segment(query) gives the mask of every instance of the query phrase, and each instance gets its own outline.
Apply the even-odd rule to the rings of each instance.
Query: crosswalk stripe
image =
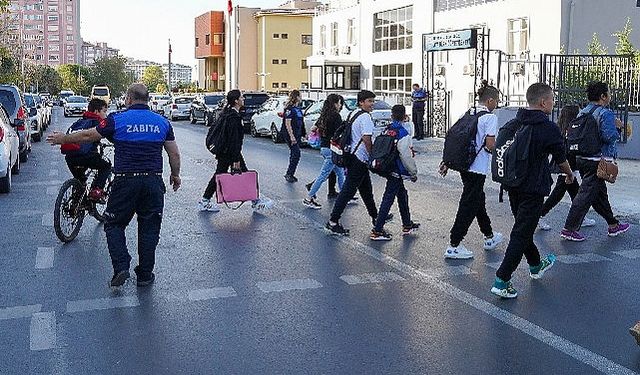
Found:
[[[341,280],[350,285],[362,284],[371,283],[379,283],[397,281],[405,281],[406,279],[399,275],[395,273],[391,272],[384,272],[380,273],[368,273],[357,275],[346,275],[340,276]]]

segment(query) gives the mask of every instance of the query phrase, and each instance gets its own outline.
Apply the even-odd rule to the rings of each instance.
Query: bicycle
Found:
[[[75,178],[70,178],[63,183],[58,193],[55,204],[54,211],[54,227],[56,235],[62,242],[66,243],[70,242],[76,238],[81,228],[87,213],[102,224],[106,218],[104,214],[106,208],[106,204],[111,188],[113,180],[113,172],[109,177],[104,187],[104,196],[101,200],[95,201],[88,198],[91,185],[90,181],[94,179],[98,170],[90,169],[86,171],[87,182],[83,183]],[[105,149],[112,150],[114,146],[111,144],[99,143],[99,152],[102,157],[105,157]]]

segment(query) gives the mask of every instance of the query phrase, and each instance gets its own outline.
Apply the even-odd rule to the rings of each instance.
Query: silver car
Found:
[[[152,111],[163,114],[163,107],[167,102],[171,100],[171,98],[169,95],[157,94],[150,94],[149,106]]]
[[[20,173],[19,148],[19,139],[18,135],[14,130],[8,117],[7,112],[4,107],[0,104],[0,193],[10,193],[12,182],[12,175]]]
[[[75,115],[81,115],[88,110],[88,101],[86,97],[80,96],[70,96],[65,100],[64,109],[64,116],[67,117]]]
[[[0,104],[2,104],[7,112],[11,126],[13,126],[19,137],[20,162],[26,162],[31,149],[31,133],[27,125],[28,116],[24,101],[23,96],[20,90],[17,86],[13,85],[0,84]]]
[[[34,94],[28,94],[27,92],[24,96],[25,104],[27,108],[29,119],[28,117],[27,125],[30,130],[32,138],[34,142],[40,142],[42,138],[45,129],[44,128],[43,115],[41,107],[37,102],[37,96]]]
[[[375,100],[371,116],[374,122],[375,127],[374,132],[374,136],[378,135],[388,124],[392,122],[391,117],[391,105],[381,100]],[[321,110],[324,104],[324,99],[323,99],[316,102],[305,110],[304,115],[304,123],[308,134],[311,128],[319,118]],[[357,97],[344,97],[345,104],[340,112],[341,116],[344,122],[350,113],[356,109],[357,109]]]
[[[190,117],[191,113],[191,105],[195,98],[194,96],[179,96],[172,99],[164,105],[162,112],[163,115],[172,121],[179,119],[186,119]]]

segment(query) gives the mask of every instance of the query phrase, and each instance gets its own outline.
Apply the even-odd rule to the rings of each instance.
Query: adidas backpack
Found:
[[[600,126],[593,114],[600,106],[595,106],[589,112],[583,114],[571,121],[567,129],[567,148],[569,153],[574,156],[596,156],[601,153],[602,143],[600,132]]]
[[[355,152],[360,145],[362,141],[360,140],[353,151],[351,150],[352,134],[352,127],[353,123],[358,117],[367,112],[361,110],[350,114],[346,121],[343,122],[336,130],[330,142],[330,149],[332,153],[332,161],[334,165],[343,168],[347,166],[348,159],[351,154]]]
[[[210,127],[206,136],[205,141],[205,146],[214,156],[221,152],[223,137],[224,123],[227,115],[223,112],[218,115],[218,116]]]
[[[532,127],[527,125],[523,125],[515,119],[510,121],[500,129],[496,138],[496,143],[491,163],[492,177],[493,181],[500,183],[505,189],[520,187],[525,179],[529,172],[529,162],[530,146],[532,134]]]
[[[398,134],[396,130],[388,129],[376,137],[372,147],[368,163],[369,170],[374,173],[384,177],[395,171],[396,167],[396,162],[399,156],[399,153],[397,149],[397,136]]]
[[[472,115],[467,111],[464,116],[459,119],[448,131],[445,138],[443,153],[443,162],[449,168],[458,171],[468,171],[478,154],[476,140],[478,128],[478,122],[480,117],[490,112],[482,111]]]

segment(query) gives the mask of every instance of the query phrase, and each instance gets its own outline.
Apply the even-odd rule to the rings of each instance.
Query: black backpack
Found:
[[[468,112],[453,125],[448,131],[445,138],[443,153],[443,162],[449,168],[458,171],[468,171],[478,154],[476,140],[478,128],[478,122],[480,117],[490,112],[482,111],[473,115]]]
[[[385,130],[383,133],[377,136],[373,144],[369,159],[368,166],[369,170],[376,174],[385,177],[396,170],[396,162],[399,156],[399,153],[397,147],[397,131],[393,130]]]
[[[213,155],[217,155],[223,152],[222,147],[223,134],[226,115],[223,110],[218,116],[210,127],[206,136],[205,141],[205,146]]]
[[[352,124],[358,117],[367,112],[361,110],[350,114],[346,121],[344,121],[336,130],[330,142],[330,149],[332,152],[332,161],[334,165],[342,168],[347,166],[350,156],[355,152],[362,142],[362,140],[359,141],[354,150],[351,150],[352,134]]]
[[[520,187],[529,173],[529,158],[532,134],[532,126],[522,124],[515,119],[510,121],[500,129],[496,138],[496,143],[491,163],[492,177],[493,181],[500,183],[506,189]]]
[[[576,156],[596,156],[601,153],[602,143],[600,132],[600,126],[598,120],[592,115],[599,106],[594,106],[594,108],[587,113],[585,113],[571,121],[567,129],[567,146],[569,154]]]

